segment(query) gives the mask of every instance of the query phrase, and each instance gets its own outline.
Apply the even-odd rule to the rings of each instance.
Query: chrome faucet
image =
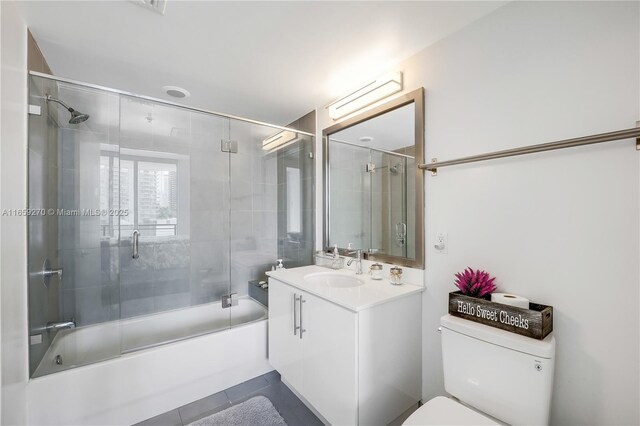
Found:
[[[347,253],[350,254],[356,254],[356,258],[352,258],[347,262],[347,266],[349,266],[354,262],[352,261],[356,261],[356,275],[360,275],[363,273],[362,270],[362,257],[363,253],[362,249],[357,249],[357,250],[349,252]]]
[[[64,322],[48,322],[45,328],[46,331],[55,331],[65,329],[71,329],[76,327],[76,324],[74,319],[72,319],[72,320]]]

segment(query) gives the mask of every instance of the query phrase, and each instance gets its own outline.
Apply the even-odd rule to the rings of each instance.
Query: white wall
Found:
[[[1,416],[0,423],[8,425],[24,424],[26,412],[25,388],[28,375],[27,337],[26,222],[24,217],[0,216],[0,299],[1,331],[0,335],[1,389]],[[1,30],[0,41],[0,100],[1,105],[0,150],[0,210],[26,208],[27,105],[27,28],[19,15],[13,1],[1,1],[0,6]]]
[[[555,307],[554,333],[557,340],[557,362],[551,424],[639,424],[640,330],[639,315],[639,163],[633,141],[624,141],[440,169],[439,176],[426,178],[426,286],[423,307],[423,398],[428,399],[444,392],[438,328],[439,317],[446,313],[448,292],[453,291],[453,274],[468,266],[486,269],[496,276],[500,288]],[[426,89],[426,158],[452,159],[461,156],[633,127],[640,118],[640,14],[638,2],[513,2],[407,60],[396,68],[404,72],[406,92],[423,85]],[[433,248],[435,231],[449,233],[448,255],[437,254]],[[333,125],[324,108],[319,108],[318,129]]]

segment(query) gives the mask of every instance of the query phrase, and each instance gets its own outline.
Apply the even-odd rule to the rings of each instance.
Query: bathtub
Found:
[[[222,309],[219,302],[58,332],[27,387],[29,424],[132,424],[209,395],[272,370],[267,360],[267,309],[249,297],[240,297],[238,305],[228,309]]]
[[[55,337],[33,376],[37,377],[105,360],[138,350],[149,348],[165,343],[170,343],[228,328],[266,319],[267,309],[247,296],[239,298],[238,305],[228,309],[222,309],[220,301],[211,303],[154,314],[78,328],[59,331]]]

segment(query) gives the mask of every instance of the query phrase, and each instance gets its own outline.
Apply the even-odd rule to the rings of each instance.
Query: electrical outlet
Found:
[[[443,254],[447,254],[448,252],[448,241],[447,234],[445,233],[440,232],[435,235],[434,244],[434,248],[437,253]]]

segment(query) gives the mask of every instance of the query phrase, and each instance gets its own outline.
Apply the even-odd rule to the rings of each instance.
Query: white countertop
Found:
[[[416,293],[420,293],[424,290],[423,286],[405,283],[401,285],[391,285],[388,279],[374,280],[368,274],[356,275],[354,271],[346,269],[334,270],[327,268],[313,265],[289,269],[270,271],[265,273],[270,277],[278,280],[341,306],[352,311],[356,312]],[[305,275],[319,272],[329,272],[353,276],[363,280],[365,284],[355,287],[339,288],[310,283],[303,279]]]

